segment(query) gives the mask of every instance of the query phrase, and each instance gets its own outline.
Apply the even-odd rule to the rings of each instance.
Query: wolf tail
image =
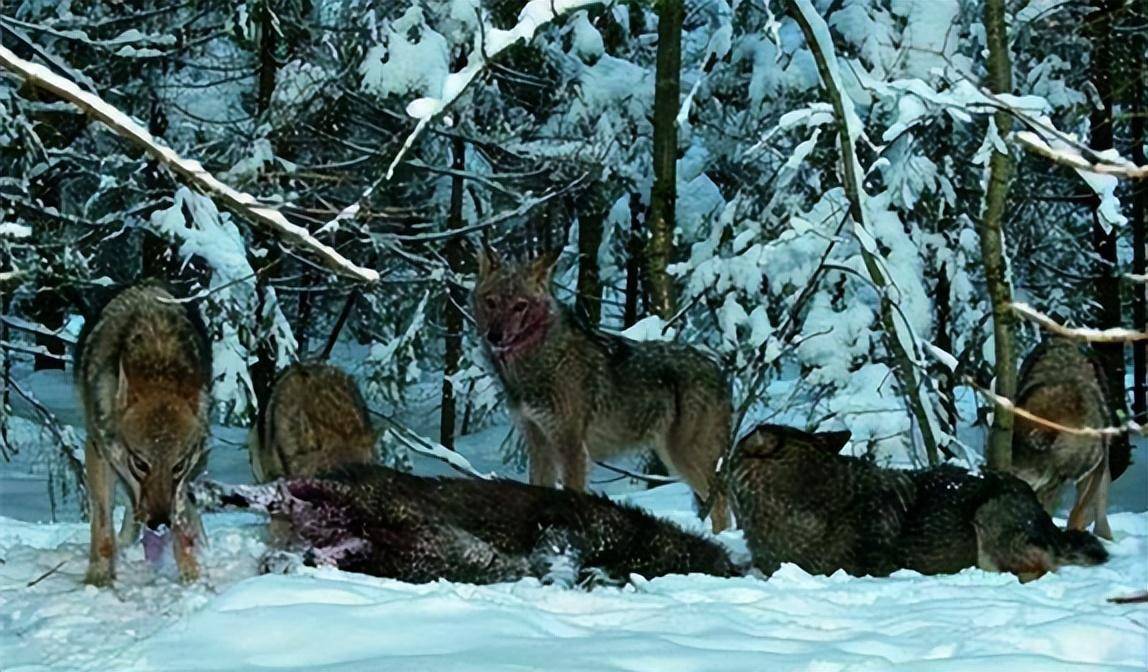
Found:
[[[1071,565],[1090,566],[1102,564],[1108,560],[1108,552],[1096,536],[1086,530],[1067,530],[1060,533],[1059,546],[1056,550],[1055,556],[1058,565]]]

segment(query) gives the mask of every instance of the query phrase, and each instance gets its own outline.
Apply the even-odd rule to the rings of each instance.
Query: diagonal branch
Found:
[[[149,132],[112,105],[96,95],[82,90],[73,82],[40,65],[21,59],[5,47],[0,46],[0,65],[14,73],[29,84],[49,92],[71,103],[104,124],[118,135],[141,147],[148,154],[204,193],[214,198],[228,209],[271,231],[297,246],[307,249],[320,258],[332,271],[373,284],[379,278],[376,271],[358,266],[312,236],[305,228],[290,222],[276,209],[259,203],[254,196],[237,190],[222,182],[209,172],[197,161],[184,158],[152,136]]]

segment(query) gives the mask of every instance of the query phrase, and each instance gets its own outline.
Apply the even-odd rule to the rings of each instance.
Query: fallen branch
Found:
[[[1053,333],[1078,340],[1094,343],[1118,343],[1148,340],[1148,333],[1139,331],[1122,328],[1096,329],[1092,328],[1071,328],[1060,324],[1051,318],[1028,305],[1020,302],[1013,302],[1012,309],[1019,315],[1042,326]]]
[[[1123,596],[1108,598],[1108,602],[1116,604],[1133,604],[1148,603],[1148,592],[1144,592],[1137,595]]]
[[[369,413],[382,419],[392,427],[392,433],[403,445],[417,453],[441,461],[462,474],[485,480],[489,480],[496,477],[495,473],[484,474],[480,472],[461,454],[423,436],[391,417],[373,409],[368,409]]]
[[[670,476],[666,476],[647,474],[641,474],[600,461],[595,460],[594,463],[603,468],[629,478],[655,484],[667,484],[680,482],[680,479]]]
[[[149,132],[116,108],[96,95],[82,90],[72,81],[54,73],[46,67],[21,59],[8,49],[0,45],[0,65],[14,73],[29,84],[45,90],[71,103],[101,122],[118,135],[140,146],[145,152],[206,194],[214,198],[231,211],[247,218],[301,247],[308,249],[322,259],[331,270],[372,284],[379,278],[376,271],[358,266],[312,236],[307,229],[288,221],[277,209],[259,203],[252,195],[239,191],[220,181],[197,161],[185,159],[153,137]]]
[[[67,563],[67,560],[62,560],[57,564],[46,572],[34,579],[29,581],[26,585],[26,587],[33,587],[57,572]]]
[[[964,382],[1000,408],[1007,410],[1017,416],[1049,429],[1068,434],[1101,438],[1122,436],[1126,434],[1144,434],[1146,428],[1130,420],[1125,426],[1114,426],[1097,428],[1091,427],[1074,427],[1063,425],[1047,418],[1036,415],[1021,407],[1016,406],[1012,401],[980,386],[970,378],[966,377]]]

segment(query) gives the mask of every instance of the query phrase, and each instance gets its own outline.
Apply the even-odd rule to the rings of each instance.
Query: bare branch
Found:
[[[376,271],[358,266],[312,236],[305,228],[290,222],[276,209],[259,203],[252,195],[237,190],[220,181],[197,161],[186,159],[153,137],[149,132],[116,108],[95,94],[83,91],[73,82],[40,65],[23,60],[5,47],[0,46],[0,64],[30,84],[43,89],[73,104],[104,124],[118,135],[138,145],[154,158],[206,194],[216,199],[231,211],[243,216],[319,256],[332,271],[370,283],[377,281],[379,275]]]
[[[976,390],[987,399],[995,403],[998,407],[1041,426],[1063,433],[1081,436],[1088,436],[1101,438],[1122,436],[1128,433],[1141,434],[1145,433],[1145,428],[1137,423],[1130,421],[1125,426],[1095,427],[1073,427],[1060,424],[1052,420],[1036,415],[1021,407],[1017,406],[1010,400],[978,385],[971,378],[965,377],[965,383]]]
[[[1028,305],[1020,302],[1013,302],[1011,307],[1017,314],[1044,327],[1051,332],[1074,339],[1096,343],[1118,343],[1148,340],[1148,333],[1144,332],[1121,328],[1100,329],[1086,328],[1071,328],[1060,324],[1051,318]]]

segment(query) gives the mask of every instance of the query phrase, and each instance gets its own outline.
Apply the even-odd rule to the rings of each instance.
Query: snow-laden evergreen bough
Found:
[[[300,552],[307,563],[415,583],[441,580],[481,584],[511,581],[529,576],[564,585],[627,581],[632,573],[648,578],[670,574],[703,573],[726,577],[738,573],[722,546],[632,506],[615,503],[600,495],[533,486],[509,480],[448,479],[415,476],[382,466],[347,466],[321,477],[288,479],[257,486],[199,482],[193,496],[203,507],[232,506],[262,511],[289,524],[292,533],[286,549]]]

